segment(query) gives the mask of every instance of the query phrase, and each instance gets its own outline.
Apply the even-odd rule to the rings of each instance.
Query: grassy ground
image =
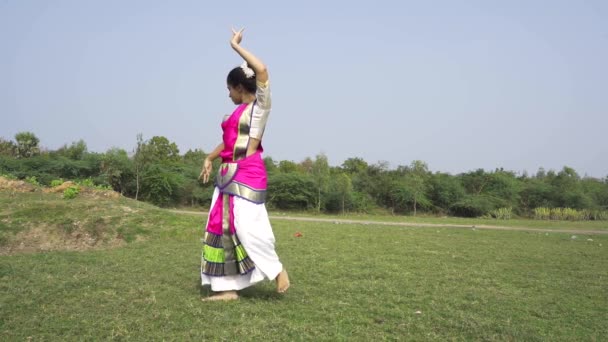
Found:
[[[418,228],[273,221],[278,251],[292,278],[292,287],[286,296],[275,295],[273,283],[263,283],[244,291],[239,301],[230,303],[203,303],[198,299],[209,292],[199,286],[200,233],[202,221],[201,217],[168,213],[152,208],[133,208],[138,221],[122,218],[116,222],[127,222],[146,231],[146,240],[132,242],[120,248],[72,252],[60,251],[0,256],[0,340],[203,340],[421,340],[603,340],[608,334],[608,268],[608,236],[592,236],[551,233]],[[295,237],[294,232],[301,232],[303,237]],[[121,206],[134,205],[126,201]]]

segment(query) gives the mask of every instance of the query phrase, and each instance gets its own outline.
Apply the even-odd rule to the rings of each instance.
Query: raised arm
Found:
[[[256,75],[256,81],[260,83],[265,84],[268,80],[268,73],[266,67],[263,62],[247,50],[240,45],[243,35],[244,28],[237,31],[234,29],[232,29],[233,34],[232,38],[230,42],[231,46],[247,63],[249,67],[253,69]]]

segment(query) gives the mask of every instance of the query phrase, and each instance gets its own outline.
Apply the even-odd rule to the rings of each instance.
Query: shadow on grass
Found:
[[[281,300],[285,295],[277,293],[274,289],[271,289],[261,284],[257,284],[239,291],[238,292],[240,299],[270,300],[269,301]],[[213,295],[214,294],[209,285],[201,286],[200,281],[198,278],[195,284],[199,289],[199,293],[202,299],[203,298]]]
[[[255,285],[238,292],[241,298],[253,299],[272,300],[280,300],[285,296],[282,294],[278,294],[273,288],[272,290],[259,285]]]

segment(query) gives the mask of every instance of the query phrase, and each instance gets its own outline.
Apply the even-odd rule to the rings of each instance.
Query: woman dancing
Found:
[[[221,125],[223,132],[223,140],[205,159],[200,177],[207,183],[212,171],[212,161],[219,157],[222,163],[217,173],[216,183],[204,237],[201,270],[202,285],[210,285],[214,294],[202,300],[238,300],[238,291],[265,279],[275,279],[278,293],[284,293],[290,286],[288,275],[275,251],[275,240],[265,206],[267,182],[267,174],[261,154],[263,150],[261,142],[271,105],[268,73],[265,65],[255,56],[240,45],[243,35],[243,29],[237,31],[232,29],[231,47],[244,59],[243,64],[230,71],[227,78],[227,83],[230,99],[238,106],[231,115],[225,117]]]

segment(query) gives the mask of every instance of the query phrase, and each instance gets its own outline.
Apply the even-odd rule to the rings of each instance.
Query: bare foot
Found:
[[[203,301],[226,301],[237,300],[239,297],[236,291],[224,291],[222,292],[218,292],[215,294],[211,296],[200,299]]]
[[[290,286],[290,283],[288,275],[286,270],[284,269],[283,269],[276,278],[277,290],[278,293],[285,293]]]

